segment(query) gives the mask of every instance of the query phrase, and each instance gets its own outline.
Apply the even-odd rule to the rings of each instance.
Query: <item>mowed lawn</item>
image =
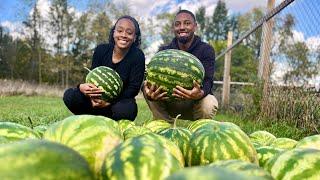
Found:
[[[61,98],[54,97],[32,96],[8,96],[6,97],[0,97],[0,121],[7,121],[19,123],[30,127],[40,125],[47,125],[65,118],[73,114],[65,107],[63,102]],[[218,112],[217,117],[216,115],[215,120],[232,122],[236,124],[248,134],[258,130],[265,130],[270,132],[278,137],[286,137],[298,140],[310,134],[307,134],[304,129],[299,129],[285,122],[276,122],[260,120],[260,121],[253,120],[240,118],[238,116],[222,114]],[[142,125],[146,121],[152,120],[152,115],[144,99],[139,99],[137,100],[139,112],[135,122],[138,125]],[[191,121],[181,120],[177,121],[177,125],[186,127]]]

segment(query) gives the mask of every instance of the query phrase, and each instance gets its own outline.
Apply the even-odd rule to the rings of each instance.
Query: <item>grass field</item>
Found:
[[[0,121],[7,121],[16,122],[30,127],[40,125],[46,125],[63,119],[71,115],[72,115],[64,105],[61,98],[54,97],[32,96],[8,96],[6,97],[0,97]],[[218,113],[214,120],[223,121],[227,121],[232,122],[240,126],[246,133],[250,133],[257,130],[265,130],[270,132],[278,137],[285,137],[292,138],[298,140],[310,134],[307,134],[304,129],[298,129],[291,125],[284,122],[263,121],[251,120],[247,119],[247,120],[241,118],[233,115],[229,115]],[[140,125],[144,122],[152,119],[152,115],[148,108],[146,102],[142,99],[138,99],[138,108],[139,110],[138,115],[135,121],[136,124]],[[177,122],[178,126],[186,126],[190,121],[180,120]]]

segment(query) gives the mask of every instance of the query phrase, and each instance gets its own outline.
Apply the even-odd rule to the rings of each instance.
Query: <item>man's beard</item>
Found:
[[[185,44],[189,42],[189,38],[187,37],[178,37],[177,39],[180,43]]]

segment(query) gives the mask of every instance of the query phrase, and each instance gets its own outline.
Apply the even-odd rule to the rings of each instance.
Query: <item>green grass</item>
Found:
[[[46,125],[63,119],[73,114],[65,107],[65,106],[61,98],[48,97],[36,96],[11,96],[7,97],[0,97],[0,121],[8,121],[15,122],[31,127],[30,118],[34,126],[41,125]],[[268,131],[278,137],[286,137],[298,140],[310,134],[303,129],[298,129],[293,126],[288,124],[285,122],[278,122],[268,121],[246,120],[236,116],[232,115],[220,114],[218,113],[214,120],[232,122],[236,124],[242,128],[248,134],[258,130],[264,130]],[[136,124],[140,125],[146,121],[152,120],[152,114],[148,108],[146,102],[142,99],[137,100],[139,110],[138,115],[135,121]],[[177,123],[178,126],[182,126],[186,127],[190,122],[185,120],[179,120]]]

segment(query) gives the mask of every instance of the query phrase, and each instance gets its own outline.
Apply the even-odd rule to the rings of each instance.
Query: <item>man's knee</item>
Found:
[[[196,104],[194,108],[195,108],[194,118],[197,119],[212,119],[216,114],[219,106],[218,103],[217,99],[213,95],[209,94],[207,96],[202,99]]]
[[[125,119],[132,120],[132,121],[136,118],[138,110],[138,108],[135,99],[123,99],[125,100],[121,100],[113,105],[112,108],[112,119],[117,120]]]

